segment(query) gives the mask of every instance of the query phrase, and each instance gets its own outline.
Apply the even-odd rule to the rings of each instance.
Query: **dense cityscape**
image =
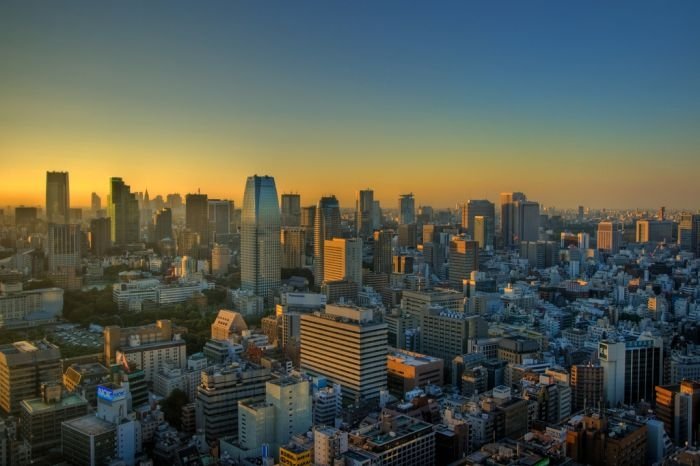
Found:
[[[0,0],[0,466],[700,466],[700,1],[441,0],[436,2],[300,0],[116,0]]]
[[[370,188],[357,191],[355,206],[341,206],[333,194],[312,201],[294,193],[278,193],[273,176],[248,176],[241,205],[202,193],[152,195],[132,190],[125,178],[111,177],[105,202],[94,192],[90,208],[72,208],[69,172],[46,172],[44,205],[2,209],[0,237],[0,464],[145,465],[324,465],[697,464],[700,415],[700,288],[700,214],[671,210],[547,209],[521,192],[500,193],[498,204],[486,199],[470,199],[442,209],[422,204],[418,193],[399,194],[395,205],[381,205]]]

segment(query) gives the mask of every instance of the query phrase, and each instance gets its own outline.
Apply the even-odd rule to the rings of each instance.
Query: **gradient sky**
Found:
[[[548,206],[649,207],[661,205],[696,209],[700,202],[700,7],[698,0],[662,2],[462,1],[454,2],[328,1],[174,1],[54,2],[21,0],[0,2],[0,203],[43,203],[45,170],[69,170],[73,205],[88,205],[90,191],[106,194],[109,176],[122,176],[137,192],[148,188],[150,194],[197,191],[241,201],[246,176],[256,173],[275,176],[279,192],[301,192],[303,204],[313,204],[324,193],[336,193],[344,208],[353,205],[355,190],[371,186],[385,207],[395,207],[399,192],[414,191],[418,203],[444,207],[470,197],[497,200],[500,191],[520,191]]]

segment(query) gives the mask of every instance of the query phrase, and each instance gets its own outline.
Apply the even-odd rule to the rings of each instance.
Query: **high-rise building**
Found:
[[[444,377],[444,360],[426,355],[392,348],[387,358],[387,366],[388,388],[393,394],[402,399],[405,393],[416,388],[422,388],[429,384],[442,384]]]
[[[219,241],[218,238],[231,233],[231,216],[234,209],[234,204],[231,200],[209,199],[207,203],[208,205],[208,221],[209,223],[208,232],[211,237],[210,239],[214,241]]]
[[[572,400],[572,407],[574,412],[582,410],[587,407],[597,407],[604,406],[604,370],[602,366],[589,364],[572,365],[570,380]]]
[[[495,204],[487,200],[468,200],[462,207],[461,224],[463,229],[470,235],[472,239],[475,239],[474,219],[479,215],[491,223],[491,232],[495,221]]]
[[[186,195],[185,212],[185,222],[187,229],[199,235],[201,245],[207,245],[209,241],[209,217],[208,219],[209,208],[208,195],[198,193],[196,194],[191,193]]]
[[[539,203],[532,201],[523,200],[514,202],[516,213],[515,222],[516,242],[529,241],[537,241],[539,238],[540,214],[539,209]]]
[[[282,227],[281,232],[282,264],[282,268],[300,268],[305,265],[306,251],[306,230],[301,227]]]
[[[413,193],[399,195],[399,224],[402,225],[407,224],[411,224],[416,222],[415,210],[415,201]]]
[[[123,182],[122,178],[116,177],[110,178],[110,194],[108,200],[108,215],[111,219],[111,240],[113,244],[120,245],[125,245],[131,243],[139,242],[139,210],[138,201],[134,193],[131,193],[130,187]]]
[[[264,401],[266,390],[266,382],[271,378],[270,369],[247,363],[243,362],[224,366],[209,366],[201,372],[201,383],[197,388],[197,392],[195,405],[197,429],[201,430],[208,441],[214,441],[231,435],[233,443],[238,440],[238,423],[239,401],[246,400],[253,402],[259,402]]]
[[[10,344],[0,345],[0,409],[6,414],[19,414],[21,400],[35,398],[41,395],[40,388],[42,383],[54,384],[61,381],[61,357],[59,348],[45,340],[32,342],[21,341]]]
[[[674,223],[670,221],[652,220],[638,220],[636,223],[636,237],[635,239],[637,243],[658,242],[671,242],[673,237]]]
[[[301,226],[302,215],[300,198],[300,194],[289,193],[281,194],[281,225],[284,227],[297,227]]]
[[[368,188],[365,190],[356,191],[356,210],[355,214],[356,226],[356,232],[359,237],[365,239],[369,237],[374,229],[372,211],[374,207],[374,191]]]
[[[386,360],[387,356],[387,324],[380,321],[374,314],[374,310],[348,306],[327,305],[325,311],[301,315],[301,371],[324,377],[331,382],[341,385],[344,399],[351,401],[362,399],[374,399],[379,397],[380,390],[385,389],[387,385]]]
[[[402,248],[416,248],[417,244],[417,225],[414,223],[410,224],[403,224],[399,225],[398,232],[398,246]]]
[[[325,240],[324,249],[324,281],[350,280],[358,284],[362,284],[362,240],[359,238],[346,239],[338,238],[334,238],[329,240]]]
[[[643,334],[637,340],[621,342],[609,341],[600,341],[599,346],[599,351],[600,364],[603,368],[604,380],[605,402],[610,406],[617,406],[619,402],[630,405],[643,400],[653,402],[655,394],[655,385],[662,385],[663,371],[663,343],[662,338]]]
[[[105,255],[111,246],[111,219],[107,216],[102,218],[95,218],[90,221],[90,247],[93,254],[98,257],[101,257]]]
[[[47,223],[53,223],[66,224],[70,222],[70,203],[69,180],[69,176],[68,172],[46,172],[46,207]]]
[[[472,271],[478,270],[479,244],[477,241],[471,241],[457,236],[450,241],[449,252],[449,282],[451,288],[461,290],[463,287],[463,280],[470,278]]]
[[[374,241],[373,264],[374,272],[378,274],[389,274],[392,270],[392,246],[393,230],[385,230],[374,231]]]
[[[589,414],[585,414],[580,422],[566,433],[566,455],[577,463],[582,464],[614,464],[620,466],[630,466],[647,464],[647,438],[648,424],[628,418],[607,417],[602,411]]]
[[[114,458],[117,452],[116,443],[116,428],[114,424],[90,414],[61,423],[61,442],[63,459],[68,463],[75,466],[87,465],[92,466],[99,466],[107,458]]]
[[[680,446],[696,444],[700,438],[700,433],[698,429],[700,421],[700,382],[685,380],[679,384],[660,386],[656,386],[655,411],[657,418],[664,423],[664,427],[666,432],[675,445]]]
[[[678,226],[678,243],[681,249],[690,251],[696,254],[700,253],[700,214],[695,214],[683,213]]]
[[[156,212],[154,222],[155,220],[155,238],[156,242],[161,241],[165,239],[173,239],[172,218],[172,212],[171,208],[166,207]]]
[[[612,254],[616,254],[619,250],[622,240],[622,232],[619,224],[605,221],[598,224],[597,237],[597,249],[600,251]]]
[[[212,251],[211,273],[216,276],[220,276],[227,273],[231,262],[231,252],[230,248],[224,245],[214,244]]]
[[[281,277],[280,212],[276,187],[274,178],[269,176],[255,176],[248,177],[244,195],[241,238],[241,288],[264,298],[272,298],[274,291],[280,287]]]
[[[504,247],[510,247],[517,243],[518,232],[516,225],[516,220],[518,213],[516,202],[527,200],[525,196],[522,192],[511,192],[509,193],[500,193],[501,213],[501,231]]]
[[[65,271],[74,271],[80,266],[81,260],[81,248],[82,238],[80,229],[80,225],[61,223],[63,224],[50,223],[48,227],[48,263],[50,272]]]
[[[324,276],[324,252],[325,240],[341,236],[340,221],[340,210],[338,201],[335,196],[321,197],[315,212],[314,231],[314,277],[317,284],[322,283]]]
[[[383,227],[383,219],[381,206],[379,200],[374,200],[372,206],[372,220],[373,228],[376,229]]]
[[[34,224],[37,220],[38,216],[38,209],[35,207],[30,207],[20,206],[15,208],[15,225],[19,227],[20,226],[30,226]]]
[[[479,248],[482,249],[493,248],[494,244],[494,233],[493,226],[494,224],[493,219],[483,216],[475,216],[471,222],[472,238],[479,244]]]
[[[91,198],[91,209],[94,213],[101,209],[101,200],[100,196],[96,193],[92,191]]]

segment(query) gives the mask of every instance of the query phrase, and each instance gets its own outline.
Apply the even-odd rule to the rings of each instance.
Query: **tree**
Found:
[[[164,414],[165,420],[179,430],[181,429],[181,425],[182,409],[189,401],[185,392],[176,388],[161,403],[161,408]]]

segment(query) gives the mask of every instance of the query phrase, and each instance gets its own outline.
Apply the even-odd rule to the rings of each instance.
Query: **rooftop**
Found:
[[[95,436],[110,432],[115,429],[114,425],[104,420],[98,418],[94,415],[88,415],[62,422],[62,424],[67,427],[87,435]]]
[[[37,414],[41,412],[48,412],[63,409],[74,406],[82,405],[86,405],[88,402],[78,395],[76,394],[65,395],[59,402],[48,403],[44,402],[42,398],[37,398],[22,400],[20,404],[25,410],[31,414]]]

